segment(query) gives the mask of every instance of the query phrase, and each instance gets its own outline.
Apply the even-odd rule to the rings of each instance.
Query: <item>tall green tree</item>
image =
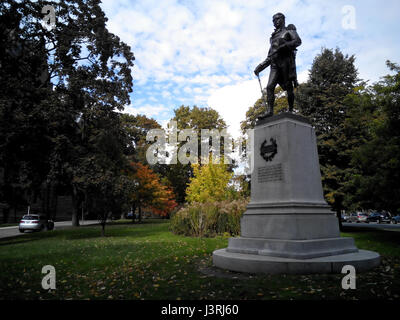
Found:
[[[125,154],[132,159],[131,160],[145,164],[147,163],[146,156],[146,152],[150,142],[147,142],[146,139],[148,132],[153,129],[161,129],[161,125],[155,120],[139,114],[138,115],[124,114],[126,113],[120,115],[124,133],[126,138],[126,147]]]
[[[5,1],[0,4],[0,154],[0,165],[4,171],[4,178],[0,187],[2,200],[12,205],[15,213],[19,205],[28,203],[36,198],[49,170],[49,157],[51,153],[51,128],[48,121],[51,104],[55,101],[47,75],[48,65],[46,58],[45,42],[40,38],[31,36],[30,27],[25,24],[25,5],[18,3]]]
[[[393,215],[400,212],[400,66],[387,60],[387,66],[393,73],[386,76],[379,82],[369,87],[359,90],[348,96],[346,103],[352,106],[353,112],[346,121],[346,126],[358,132],[352,135],[361,135],[360,143],[353,148],[352,163],[355,169],[355,173],[348,182],[347,186],[349,195],[348,202],[362,208],[378,210],[387,210]]]
[[[297,106],[301,114],[309,118],[316,131],[319,158],[322,175],[322,182],[326,199],[336,212],[340,223],[340,216],[341,210],[345,209],[344,204],[345,193],[344,184],[352,174],[350,165],[351,155],[351,148],[345,134],[344,124],[349,108],[344,102],[346,96],[354,91],[359,82],[357,69],[354,64],[355,56],[344,55],[339,49],[323,49],[321,53],[315,57],[309,75],[309,79],[306,83],[299,86],[297,93]]]
[[[46,152],[32,154],[33,162],[43,158],[46,165],[31,165],[28,172],[42,172],[39,180],[53,182],[64,181],[69,187],[74,200],[73,224],[78,225],[78,211],[83,201],[91,194],[103,195],[103,199],[110,199],[112,192],[111,182],[119,175],[121,155],[124,149],[120,132],[122,128],[116,111],[121,109],[130,102],[129,94],[132,90],[132,82],[131,69],[134,57],[128,46],[106,28],[107,19],[99,4],[100,0],[72,0],[70,1],[51,1],[23,2],[3,1],[0,6],[1,15],[6,26],[3,35],[7,41],[14,39],[15,45],[2,56],[2,66],[17,55],[24,57],[22,66],[19,73],[12,69],[6,70],[0,81],[14,83],[30,81],[29,76],[24,77],[23,68],[28,72],[36,66],[32,83],[34,94],[42,100],[28,104],[29,113],[24,113],[23,109],[27,101],[32,101],[32,90],[22,90],[24,86],[18,86],[14,89],[18,94],[12,99],[12,88],[7,86],[1,97],[2,101],[10,101],[1,105],[1,122],[10,124],[1,133],[0,141],[6,141],[0,147],[7,152],[7,163],[16,158],[16,170],[5,169],[5,176],[21,176],[22,157],[16,150],[8,149],[11,144],[9,137],[20,137],[18,130],[21,123],[27,123],[25,129],[46,148]],[[56,19],[55,27],[49,31],[40,24],[44,16],[41,12],[45,4],[55,7]],[[37,124],[36,119],[42,119],[44,131],[32,130]],[[105,145],[117,146],[119,150],[103,148]],[[11,185],[17,178],[7,179],[7,184]],[[107,180],[104,189],[98,181]],[[38,46],[41,50],[33,50],[33,46]],[[3,132],[8,132],[8,136],[3,136]]]

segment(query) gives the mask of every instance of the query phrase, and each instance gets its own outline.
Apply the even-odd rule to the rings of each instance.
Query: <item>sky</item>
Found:
[[[182,105],[189,106],[210,107],[217,110],[228,126],[228,131],[236,138],[240,133],[240,122],[245,119],[245,113],[261,96],[259,84],[252,70],[265,59],[269,48],[269,38],[274,29],[271,15],[281,11],[286,17],[286,24],[294,24],[302,41],[296,58],[299,83],[306,81],[314,58],[324,48],[339,48],[344,54],[355,55],[359,78],[373,83],[389,72],[385,60],[400,63],[400,1],[354,0],[335,1],[311,0],[282,0],[276,1],[260,0],[104,0],[101,5],[108,19],[107,28],[130,46],[136,58],[132,73],[134,81],[131,103],[124,112],[132,114],[142,114],[155,119],[164,126],[174,115],[173,110]],[[269,67],[260,74],[262,86],[266,86],[269,74]]]

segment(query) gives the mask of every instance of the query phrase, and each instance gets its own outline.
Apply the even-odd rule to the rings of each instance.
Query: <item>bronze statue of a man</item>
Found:
[[[273,22],[275,29],[270,38],[270,47],[267,58],[257,66],[254,72],[258,77],[260,72],[269,66],[271,67],[267,88],[267,96],[268,110],[259,118],[264,118],[273,115],[273,110],[275,98],[274,91],[277,84],[279,84],[283,90],[287,91],[289,110],[291,112],[293,111],[294,97],[294,87],[298,87],[295,60],[296,48],[301,45],[301,40],[296,31],[296,27],[291,24],[286,27],[285,24],[285,17],[282,13],[278,13],[273,16]]]

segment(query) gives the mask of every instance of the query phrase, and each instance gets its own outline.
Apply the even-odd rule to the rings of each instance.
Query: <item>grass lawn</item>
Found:
[[[106,227],[106,237],[100,237],[100,226],[90,226],[36,233],[7,239],[0,239],[0,299],[179,299],[305,299],[391,299],[398,300],[400,296],[400,232],[362,230],[347,232],[342,235],[354,237],[359,248],[377,251],[382,255],[381,267],[369,272],[357,274],[356,290],[341,290],[341,281],[344,275],[250,275],[224,271],[212,267],[211,258],[213,250],[227,247],[228,237],[198,239],[174,235],[168,230],[169,220],[146,220],[141,224],[132,224],[127,221],[114,223]],[[41,270],[44,265],[53,265],[56,270],[56,290],[48,291],[42,289],[41,284],[42,277]]]

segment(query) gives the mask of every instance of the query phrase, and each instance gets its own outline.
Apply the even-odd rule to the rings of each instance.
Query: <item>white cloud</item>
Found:
[[[309,72],[308,70],[304,70],[298,74],[297,75],[298,82],[301,83],[307,82],[307,81],[309,77]]]
[[[152,117],[156,116],[165,111],[169,109],[168,108],[164,106],[156,106],[148,104],[140,107],[136,107],[131,105],[125,108],[124,112],[127,113],[135,115],[140,114],[144,115],[148,117]]]
[[[195,94],[199,94],[203,93],[203,89],[199,87],[195,87],[193,90],[193,92],[197,93]]]
[[[235,138],[239,136],[240,132],[240,122],[244,120],[246,112],[250,106],[254,105],[255,101],[260,98],[261,94],[258,81],[254,79],[241,82],[236,84],[223,87],[212,92],[207,102],[209,106],[218,111],[229,127],[228,130]],[[265,78],[263,78],[265,84]]]
[[[169,91],[164,90],[161,94],[163,98],[170,98],[171,97],[171,93]]]
[[[184,87],[183,91],[188,94],[192,93],[192,88],[187,86],[185,87]]]

